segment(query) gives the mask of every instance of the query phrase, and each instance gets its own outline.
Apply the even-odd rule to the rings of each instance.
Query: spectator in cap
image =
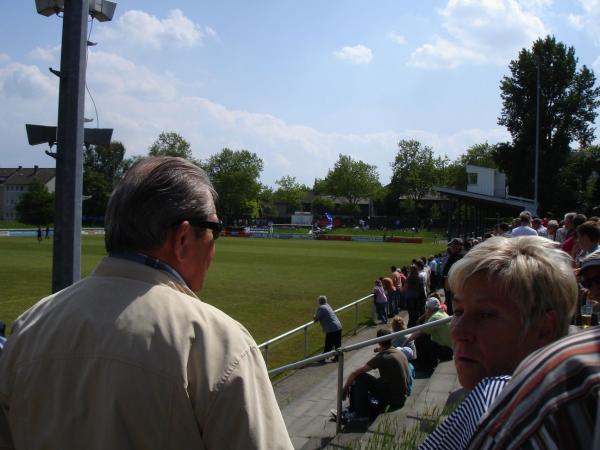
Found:
[[[419,449],[466,448],[481,418],[508,382],[516,368],[528,355],[566,335],[577,306],[577,285],[569,256],[547,239],[535,235],[509,239],[500,237],[491,238],[477,246],[451,269],[449,283],[455,292],[455,309],[451,327],[455,365],[460,383],[466,389],[471,391],[457,408],[426,440]]]
[[[327,302],[327,297],[324,295],[320,295],[318,299],[319,306],[313,318],[314,322],[319,322],[325,334],[325,340],[323,354],[338,348],[341,347],[342,333],[342,326],[334,311]],[[336,355],[332,360],[337,361],[338,357]]]
[[[594,309],[599,309],[600,301],[600,250],[596,250],[585,258],[582,263],[579,273],[580,282],[587,291],[588,299],[594,302]]]
[[[435,369],[439,361],[448,361],[452,359],[453,354],[451,337],[450,336],[450,325],[447,323],[429,329],[417,331],[410,335],[409,341],[415,341],[418,357],[416,363],[417,370],[429,372]],[[429,297],[425,304],[425,313],[422,320],[427,323],[450,317],[440,308],[441,304],[437,298]]]
[[[458,238],[453,238],[450,242],[448,246],[448,258],[443,268],[442,273],[444,280],[445,302],[447,306],[448,314],[452,315],[453,311],[452,300],[453,294],[447,282],[449,272],[452,266],[464,256],[463,247],[463,243],[462,239]]]

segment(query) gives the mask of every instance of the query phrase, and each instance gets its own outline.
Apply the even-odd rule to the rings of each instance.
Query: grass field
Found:
[[[317,305],[316,299],[319,294],[326,294],[331,305],[336,308],[370,293],[375,277],[386,275],[391,264],[400,265],[408,263],[413,257],[426,256],[443,248],[437,244],[398,244],[316,241],[223,238],[218,240],[216,256],[200,296],[202,300],[216,306],[246,326],[258,344],[311,320]],[[51,292],[52,240],[46,240],[38,244],[36,238],[0,238],[0,319],[9,324],[22,312],[38,300]],[[82,276],[89,274],[105,252],[102,236],[82,236]],[[303,338],[299,336],[269,350],[270,367],[302,357]],[[309,333],[309,352],[317,351],[322,344],[323,336],[317,325]],[[349,311],[339,316],[347,333],[354,324],[354,311]],[[366,301],[360,312],[361,320],[366,321],[370,314],[370,304]]]

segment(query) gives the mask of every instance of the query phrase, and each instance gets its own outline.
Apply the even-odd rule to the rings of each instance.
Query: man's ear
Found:
[[[557,339],[559,335],[558,322],[558,316],[556,311],[552,310],[547,312],[537,319],[536,328],[536,336],[539,346],[544,346],[549,344]]]
[[[170,230],[170,234],[168,238],[173,252],[173,255],[178,262],[183,262],[187,257],[189,250],[190,239],[194,231],[193,227],[186,221],[184,221]]]

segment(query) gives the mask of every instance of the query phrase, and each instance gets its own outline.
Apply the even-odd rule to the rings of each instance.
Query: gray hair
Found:
[[[561,250],[558,244],[543,237],[524,236],[515,238],[494,237],[489,239],[470,250],[463,258],[455,263],[450,270],[448,282],[452,291],[459,290],[469,278],[477,274],[486,274],[488,279],[498,285],[498,291],[511,298],[518,308],[524,331],[536,319],[543,316],[547,311],[555,311],[557,315],[559,337],[565,336],[576,308],[578,293],[577,284],[569,255]]]
[[[576,212],[569,212],[571,213],[566,213],[564,216],[564,222],[573,222],[574,219],[577,214]]]
[[[130,168],[113,192],[109,201],[105,218],[105,244],[107,252],[124,251],[145,251],[156,248],[164,243],[170,227],[186,219],[206,220],[209,215],[215,213],[215,203],[217,195],[207,175],[202,169],[185,159],[173,157],[155,157],[140,160]]]
[[[324,295],[320,295],[318,299],[320,305],[326,304],[327,302],[327,297]]]

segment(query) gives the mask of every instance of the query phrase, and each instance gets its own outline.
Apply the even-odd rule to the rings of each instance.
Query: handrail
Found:
[[[263,355],[265,360],[265,364],[268,364],[268,349],[270,345],[294,334],[303,330],[304,330],[304,356],[306,359],[307,353],[307,331],[309,327],[315,324],[315,322],[311,321],[268,340],[258,345],[259,349],[263,350]],[[373,296],[373,293],[334,310],[335,314],[341,312],[354,306],[355,308],[355,319],[354,334],[356,334],[358,325],[358,305]]]
[[[343,387],[344,353],[360,349],[383,341],[387,341],[396,337],[408,335],[418,331],[424,330],[446,324],[451,321],[453,316],[429,322],[410,328],[400,331],[391,333],[384,336],[373,338],[368,340],[342,347],[330,352],[324,353],[273,369],[268,372],[269,376],[273,376],[288,370],[301,368],[309,364],[323,360],[335,355],[338,357],[338,375],[337,398],[337,405],[336,432],[341,431],[341,418],[342,402],[344,394]]]

